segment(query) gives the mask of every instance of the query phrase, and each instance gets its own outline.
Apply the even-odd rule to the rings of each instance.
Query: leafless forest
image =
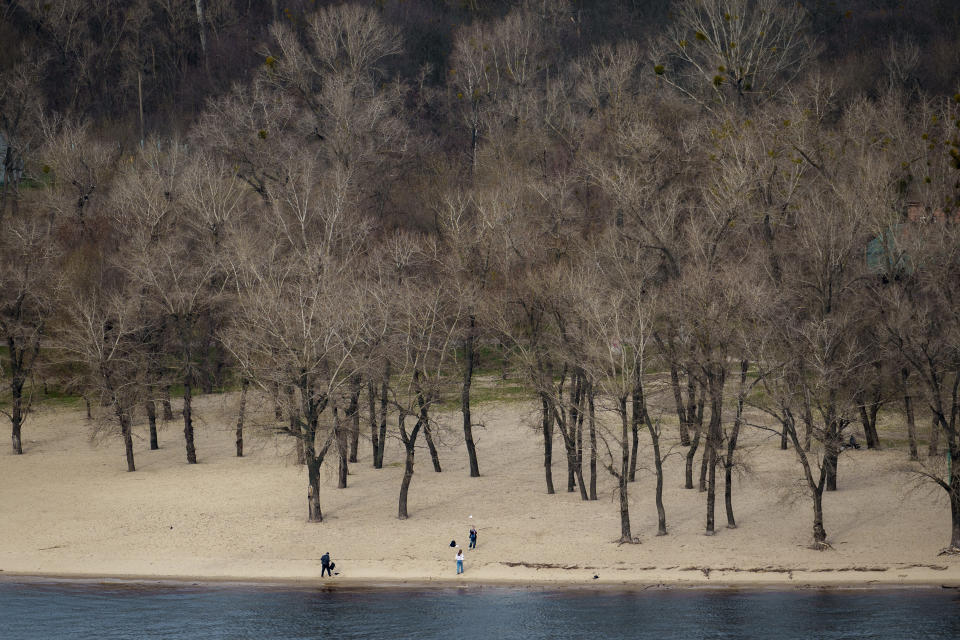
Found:
[[[656,379],[670,387],[686,458],[686,485],[704,485],[706,529],[735,524],[732,480],[745,405],[765,412],[809,489],[813,545],[828,548],[821,501],[842,479],[841,451],[854,427],[878,448],[878,413],[903,415],[904,457],[949,495],[953,526],[947,550],[960,553],[960,8],[951,1],[603,0],[371,0],[348,3],[235,0],[4,1],[0,3],[0,372],[0,409],[11,421],[13,451],[27,455],[20,428],[42,400],[57,393],[81,397],[91,417],[123,440],[129,472],[135,470],[131,424],[146,419],[155,448],[157,417],[173,420],[170,395],[181,396],[185,462],[197,463],[192,395],[238,389],[236,454],[242,457],[247,393],[276,404],[274,428],[291,436],[308,471],[310,518],[322,521],[321,464],[338,465],[341,487],[360,447],[370,447],[379,467],[385,438],[400,438],[407,453],[397,515],[405,519],[417,452],[428,451],[434,471],[442,471],[433,425],[439,402],[459,402],[471,476],[484,472],[472,437],[471,385],[482,366],[522,380],[542,413],[539,423],[546,491],[578,491],[583,500],[595,499],[598,472],[617,480],[623,542],[633,542],[627,496],[639,462],[656,469],[660,534],[668,533],[662,486],[661,423],[647,411],[645,392]],[[551,475],[554,451],[568,462],[566,478]]]

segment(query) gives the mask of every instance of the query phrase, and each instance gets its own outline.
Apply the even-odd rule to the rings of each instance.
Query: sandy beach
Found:
[[[180,421],[171,421],[160,432],[161,450],[150,451],[143,423],[136,428],[136,473],[126,473],[121,441],[113,438],[91,440],[91,425],[80,411],[43,408],[24,427],[24,456],[13,456],[6,446],[0,454],[0,576],[251,582],[349,587],[477,585],[667,587],[690,586],[960,586],[960,558],[937,555],[949,539],[949,508],[944,491],[918,481],[902,447],[894,443],[879,451],[849,451],[840,456],[839,491],[825,495],[825,524],[832,551],[811,551],[811,508],[793,450],[779,451],[779,438],[751,429],[743,439],[743,468],[733,486],[738,529],[726,529],[722,495],[718,495],[716,536],[704,536],[705,494],[683,488],[681,447],[666,463],[665,503],[669,535],[657,538],[653,472],[642,467],[630,487],[631,521],[640,545],[618,545],[619,519],[612,476],[600,469],[597,501],[581,502],[578,493],[566,493],[566,465],[558,436],[554,459],[555,496],[545,494],[540,436],[532,430],[534,405],[521,402],[480,404],[477,444],[482,478],[469,479],[465,448],[456,428],[460,414],[451,414],[440,450],[443,473],[434,473],[426,449],[419,453],[409,498],[410,518],[402,522],[395,517],[402,470],[401,446],[395,438],[388,442],[384,469],[372,469],[369,441],[361,440],[359,463],[352,465],[348,489],[336,489],[334,454],[324,463],[323,523],[307,523],[306,470],[294,462],[292,440],[270,432],[265,406],[256,407],[246,434],[245,458],[234,457],[235,393],[198,397],[197,465],[186,465]],[[321,581],[319,558],[330,551],[341,575]],[[465,574],[455,575],[453,539],[466,551]],[[479,529],[478,549],[466,550],[470,524]],[[882,423],[881,436],[892,443],[900,427]],[[664,441],[675,446],[676,427],[666,426]],[[647,446],[641,450],[641,466],[651,464]]]

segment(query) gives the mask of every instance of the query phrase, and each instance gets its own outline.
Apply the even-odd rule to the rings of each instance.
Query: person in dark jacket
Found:
[[[477,545],[477,531],[475,527],[471,527],[469,534],[469,538],[470,542],[469,547],[471,549],[475,549]]]
[[[333,574],[332,571],[334,565],[331,562],[329,552],[325,552],[321,558],[321,564],[322,568],[321,573],[321,577],[324,577],[324,573],[326,572],[327,576],[331,578]]]

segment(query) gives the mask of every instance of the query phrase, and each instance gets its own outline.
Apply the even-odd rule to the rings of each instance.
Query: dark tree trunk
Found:
[[[376,398],[376,390],[373,382],[368,381],[367,386],[368,408],[368,414],[371,438],[373,467],[378,469],[379,439],[377,429]]]
[[[184,426],[184,431],[186,446],[187,462],[190,464],[197,464],[196,450],[194,440],[194,432],[192,416],[192,392],[191,381],[188,376],[184,382],[183,414]]]
[[[150,445],[150,450],[158,450],[159,448],[158,442],[156,404],[151,398],[145,404],[146,413],[148,418]]]
[[[313,522],[323,522],[323,516],[319,500],[319,467],[314,461],[308,461],[307,465],[308,469],[308,521]]]
[[[245,411],[249,382],[248,378],[243,378],[241,382],[241,390],[239,402],[235,445],[236,443],[236,457],[243,457],[243,432],[245,417]]]
[[[675,401],[679,427],[680,438],[682,446],[690,446],[689,423],[682,394],[679,377],[679,372],[676,364],[671,363],[670,367],[671,381],[671,385]]]
[[[335,438],[337,443],[338,459],[339,463],[338,468],[338,483],[337,488],[342,489],[347,488],[348,470],[348,429],[343,426],[340,421],[338,408],[335,404],[333,407],[333,417]]]
[[[479,477],[480,475],[475,445],[472,432],[472,423],[470,403],[470,393],[475,363],[475,316],[470,315],[468,333],[463,342],[464,354],[464,364],[461,397],[461,408],[463,420],[463,428],[470,469],[470,477]]]
[[[575,466],[574,471],[578,479],[582,479],[583,457],[583,417],[585,382],[584,376],[580,373],[575,373],[573,380],[576,384],[571,387],[572,392],[575,387],[575,393],[572,399],[570,416],[571,418],[571,424],[575,431],[575,455],[574,462]]]
[[[88,421],[92,420],[91,409],[91,405],[89,397],[85,396],[83,397],[86,411],[86,418]]]
[[[548,494],[555,494],[552,475],[553,426],[553,413],[546,393],[540,392],[542,428],[544,436],[544,464],[546,488]]]
[[[823,462],[825,478],[825,491],[837,491],[838,462],[840,449],[842,444],[841,439],[842,429],[835,419],[829,421],[829,423],[824,444],[825,449],[823,458]]]
[[[595,420],[595,415],[594,394],[592,385],[590,385],[588,393],[589,427],[590,461],[589,460],[590,478],[590,500],[597,500],[597,440]],[[629,454],[629,446],[627,442],[627,451]]]
[[[880,447],[879,436],[876,427],[877,416],[880,404],[876,402],[871,403],[869,407],[863,403],[860,399],[859,413],[864,432],[866,444],[868,449],[875,449]]]
[[[732,502],[732,472],[734,464],[734,459],[739,433],[742,423],[743,407],[747,391],[746,378],[749,364],[747,360],[741,360],[740,385],[737,400],[737,406],[734,424],[727,443],[727,451],[724,461],[725,483],[725,503],[727,519],[727,528],[736,529],[736,525]],[[786,425],[784,425],[784,433],[786,433]]]
[[[163,419],[165,421],[173,421],[174,416],[171,404],[171,389],[170,385],[165,385],[162,399]]]
[[[415,443],[420,430],[426,426],[428,420],[426,402],[422,393],[418,390],[419,417],[415,426],[411,433],[407,434],[405,427],[405,416],[402,410],[398,418],[400,435],[405,448],[405,460],[404,473],[401,484],[398,507],[398,519],[408,519],[407,501],[408,493],[414,470]],[[415,370],[414,377],[415,383],[418,379],[418,374]]]
[[[361,390],[361,377],[355,376],[352,381],[351,394],[346,416],[350,423],[350,439],[349,462],[354,463],[358,461],[358,454],[360,427],[360,418],[359,401]]]
[[[423,432],[426,440],[431,458],[433,469],[436,473],[440,473],[442,470],[439,459],[438,452],[433,439],[429,423],[425,423],[423,428]]]
[[[711,413],[707,439],[707,448],[705,455],[708,459],[707,508],[706,523],[706,533],[711,536],[715,531],[715,510],[717,451],[722,439],[722,419],[723,395],[726,373],[725,364],[710,365],[710,371],[707,375],[711,407]]]
[[[707,491],[707,471],[708,463],[710,460],[710,443],[709,424],[708,427],[708,431],[705,440],[704,450],[701,457],[701,461],[698,485],[698,491],[702,493]]]
[[[299,410],[292,402],[294,394],[291,387],[289,393],[291,400],[289,411],[296,421],[296,430],[291,432],[303,450],[308,473],[308,519],[312,522],[323,522],[323,517],[319,501],[320,485],[320,470],[336,434],[335,430],[331,431],[320,450],[316,450],[317,444],[316,439],[320,414],[326,406],[328,398],[324,397],[318,400],[314,395],[312,384],[307,375],[302,374],[298,382],[301,402]]]
[[[630,452],[629,443],[629,421],[626,395],[617,399],[621,422],[620,447],[621,457],[619,470],[613,473],[618,483],[618,493],[621,524],[621,537],[619,541],[622,544],[635,542],[632,535],[630,520],[628,493],[629,480],[628,476]]]
[[[405,446],[405,461],[404,470],[399,497],[398,510],[398,518],[402,520],[408,518],[408,509],[407,505],[408,493],[414,470],[414,463],[415,449],[412,443]]]
[[[702,420],[694,421],[694,433],[690,442],[690,446],[686,454],[685,469],[685,489],[694,489],[693,480],[693,462],[700,443],[702,427]]]
[[[901,372],[904,406],[906,417],[910,458],[913,462],[919,460],[916,430],[912,399],[909,390],[909,378],[910,370],[902,367]]]
[[[386,439],[386,428],[388,408],[388,386],[390,374],[390,364],[389,361],[385,364],[384,377],[381,383],[380,410],[379,435],[379,446],[377,455],[376,468],[382,468],[383,464]]]
[[[826,544],[826,535],[824,525],[822,502],[822,487],[817,487],[812,490],[814,516],[813,531],[815,545],[821,546]]]
[[[787,427],[785,423],[782,425],[780,443],[780,450],[787,450],[788,446],[788,438]]]
[[[837,491],[837,470],[839,454],[833,447],[828,447],[828,451],[824,454],[824,459],[826,479],[826,491]]]
[[[121,433],[124,444],[128,472],[134,472],[135,470],[132,436],[131,423],[129,415],[126,410],[123,409],[119,403],[115,400],[114,404],[116,414],[120,423],[121,429]]]
[[[10,385],[12,398],[10,415],[12,426],[12,447],[14,455],[22,455],[23,452],[21,435],[23,422],[25,417],[23,407],[23,387],[26,381],[19,372],[15,372],[12,381]],[[10,356],[12,361],[16,356],[11,349]],[[11,338],[8,343],[13,344],[13,340]]]
[[[636,471],[638,458],[639,440],[639,429],[640,425],[646,418],[641,414],[646,410],[641,396],[642,392],[636,382],[631,395],[631,418],[632,440],[631,456],[629,476],[629,481],[634,482],[636,478]]]
[[[642,385],[641,372],[636,371],[635,375],[633,395],[634,411],[639,407],[639,411],[642,416],[650,435],[654,456],[656,479],[655,499],[658,517],[658,536],[667,535],[665,511],[663,501],[663,468],[659,440],[660,434],[659,430],[652,422],[646,407],[645,398]]]

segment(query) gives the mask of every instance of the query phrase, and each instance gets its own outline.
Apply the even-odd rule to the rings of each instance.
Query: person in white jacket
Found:
[[[464,557],[462,549],[458,548],[456,559],[457,574],[461,574],[464,572],[463,565]]]

